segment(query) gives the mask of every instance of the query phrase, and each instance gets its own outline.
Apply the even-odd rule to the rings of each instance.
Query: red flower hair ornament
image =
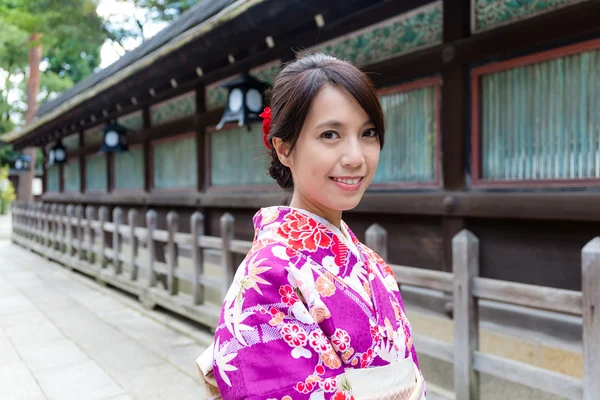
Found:
[[[263,112],[259,115],[263,120],[262,126],[263,136],[263,142],[266,148],[269,149],[271,148],[268,137],[269,133],[271,129],[271,111],[270,107],[266,107]]]

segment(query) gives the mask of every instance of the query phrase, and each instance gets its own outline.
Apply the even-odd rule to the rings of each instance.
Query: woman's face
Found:
[[[327,219],[332,223],[339,224],[341,212],[356,207],[373,178],[379,161],[380,145],[378,134],[373,123],[367,114],[354,98],[347,92],[326,84],[315,96],[296,145],[290,155],[285,157],[286,146],[278,141],[275,145],[283,164],[291,168],[294,184],[294,191],[291,206],[307,209]]]

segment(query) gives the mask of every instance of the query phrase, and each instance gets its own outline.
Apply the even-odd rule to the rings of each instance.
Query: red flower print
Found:
[[[299,301],[299,299],[297,295],[293,289],[290,285],[284,285],[279,288],[279,293],[282,297],[282,299],[283,303],[289,306],[292,306],[295,302]]]
[[[283,237],[288,239],[289,243],[296,248],[303,249],[310,251],[315,251],[319,248],[325,248],[330,246],[332,242],[331,238],[327,234],[327,229],[316,221],[303,215],[298,212],[291,212],[285,216],[285,222],[278,228],[278,234]]]
[[[318,365],[315,369],[315,372],[319,375],[323,375],[325,373],[325,369],[322,365]]]
[[[299,392],[305,394],[311,393],[313,391],[317,384],[316,382],[299,382],[293,387]]]
[[[332,400],[346,400],[347,398],[346,394],[345,393],[341,391],[337,391],[333,397],[332,396]]]
[[[332,241],[333,241],[332,250],[335,255],[334,260],[337,266],[344,266],[348,253],[349,249],[345,244],[341,242],[337,236],[333,236]]]
[[[371,348],[361,355],[361,368],[365,368],[370,365],[370,364],[372,361],[374,352],[372,348]]]
[[[370,332],[372,337],[375,342],[377,342],[380,337],[381,337],[378,326],[371,326],[370,328]]]
[[[286,324],[282,326],[281,333],[284,340],[292,347],[297,347],[306,345],[308,339],[306,333],[303,328],[295,324]]]
[[[326,336],[320,331],[315,330],[309,334],[309,343],[312,348],[317,352],[321,354],[329,352],[331,350],[331,346]]]
[[[335,378],[328,378],[320,382],[320,387],[326,392],[333,392],[337,390],[337,383]]]
[[[346,331],[338,328],[334,333],[333,337],[331,339],[332,344],[335,350],[344,353],[350,346],[350,337]]]

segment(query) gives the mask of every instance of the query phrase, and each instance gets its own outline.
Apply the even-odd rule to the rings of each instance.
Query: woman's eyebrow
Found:
[[[320,123],[315,126],[316,129],[321,128],[327,127],[338,128],[343,127],[345,124],[343,122],[336,120],[327,120]],[[364,122],[362,126],[373,125],[375,125],[374,124],[370,118]]]
[[[320,123],[315,126],[315,128],[331,127],[338,128],[344,126],[344,125],[341,121],[335,120],[327,120],[325,121]]]

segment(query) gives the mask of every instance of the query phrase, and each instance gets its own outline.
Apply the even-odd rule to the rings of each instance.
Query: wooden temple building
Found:
[[[159,227],[165,225],[166,211],[175,210],[182,215],[180,229],[189,232],[189,215],[198,210],[204,212],[207,234],[219,235],[219,219],[226,211],[235,215],[235,238],[250,240],[253,234],[251,218],[259,207],[285,203],[291,195],[280,190],[266,174],[267,163],[258,123],[249,130],[232,125],[214,129],[223,114],[227,93],[220,85],[246,72],[269,84],[282,64],[294,59],[297,53],[323,51],[353,62],[369,73],[379,90],[387,124],[386,144],[374,183],[357,209],[347,213],[344,218],[360,237],[373,222],[387,229],[389,258],[392,263],[442,271],[452,271],[451,238],[465,227],[477,235],[481,245],[481,276],[572,290],[581,289],[581,248],[600,231],[600,1],[554,0],[509,1],[505,0],[200,0],[197,6],[147,42],[53,100],[41,105],[35,123],[3,136],[18,149],[32,146],[44,148],[45,155],[59,139],[67,149],[67,163],[45,168],[43,202],[157,210]],[[128,152],[100,153],[104,125],[113,120],[130,129]]]

